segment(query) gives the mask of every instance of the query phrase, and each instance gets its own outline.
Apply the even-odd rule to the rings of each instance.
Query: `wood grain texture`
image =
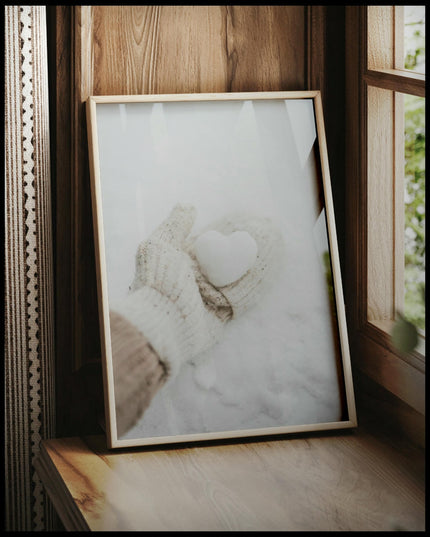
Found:
[[[367,220],[360,215],[367,214],[367,184],[361,178],[365,172],[366,160],[366,145],[363,140],[363,135],[367,112],[366,103],[362,96],[365,91],[365,84],[362,77],[365,68],[362,51],[366,49],[366,37],[363,31],[365,13],[363,9],[358,6],[349,6],[345,13],[345,30],[347,46],[345,52],[345,63],[348,67],[345,72],[345,173],[346,179],[345,198],[346,212],[348,216],[345,220],[345,241],[348,245],[345,258],[345,284],[346,310],[350,331],[352,359],[358,361],[354,343],[355,336],[362,328],[367,319],[367,270],[364,264],[367,254]]]
[[[384,338],[377,334],[378,329],[369,323],[365,334],[356,340],[356,352],[361,356],[360,365],[360,370],[374,380],[391,392],[397,395],[401,400],[406,401],[411,408],[421,413],[423,420],[425,415],[425,371],[421,370],[398,357],[391,349]],[[375,367],[375,355],[377,358],[377,367]]]
[[[383,387],[381,383],[376,382],[366,375],[361,374],[354,377],[357,409],[360,415],[360,426],[374,434],[385,435],[391,442],[396,441],[397,449],[405,452],[412,466],[416,464],[415,472],[424,476],[425,470],[425,458],[407,452],[413,447],[419,452],[425,450],[426,440],[426,423],[425,416],[407,404]]]
[[[327,60],[326,56],[327,48],[326,23],[326,6],[309,6],[307,12],[307,22],[308,28],[307,37],[308,41],[307,46],[307,76],[310,89],[318,89],[321,93],[323,103],[326,98],[328,82],[326,74],[327,68]]]
[[[331,181],[338,239],[339,255],[344,278],[345,269],[345,249],[350,246],[345,243],[345,194],[347,179],[345,175],[345,101],[346,97],[345,86],[345,6],[334,5],[336,6],[309,6],[308,10],[318,9],[319,31],[324,40],[324,58],[317,63],[322,69],[319,82],[314,87],[320,86],[322,98],[327,139],[327,146],[330,163]],[[318,43],[320,42],[315,38],[311,38]]]
[[[71,191],[71,157],[70,146],[71,136],[70,129],[71,119],[70,114],[71,88],[68,83],[70,74],[70,48],[65,44],[70,41],[70,14],[67,6],[47,6],[48,54],[49,70],[51,151],[51,174],[53,190],[53,221],[55,289],[55,332],[57,356],[68,357],[61,366],[56,363],[56,393],[63,393],[63,388],[73,369],[70,357],[74,355],[73,335],[74,308],[72,281],[72,235],[75,229],[69,224],[72,220]],[[63,411],[66,406],[64,398],[57,396],[57,434],[62,434]],[[68,285],[59,285],[59,278]]]
[[[368,51],[367,64],[367,69],[390,69],[394,68],[394,47],[395,43],[394,26],[394,14],[395,6],[389,6],[389,10],[386,6],[368,6],[367,10],[368,12],[367,18],[369,31],[368,30],[367,51]]]
[[[394,129],[393,119],[394,113],[394,101],[392,92],[369,86],[367,91],[369,112],[367,121],[368,143],[367,194],[368,222],[367,226],[368,234],[368,320],[394,319],[395,315],[394,300],[395,279],[394,236],[394,209],[395,205],[394,192],[394,147],[393,143]]]
[[[210,445],[167,450],[132,450],[112,453],[106,449],[103,437],[94,437],[51,440],[44,443],[41,458],[46,469],[44,475],[48,490],[57,491],[57,508],[68,530],[88,526],[91,530],[190,531],[257,531],[346,531],[423,530],[425,521],[424,476],[411,470],[406,458],[392,448],[367,435],[329,436],[226,445]]]
[[[376,86],[384,89],[396,91],[403,93],[409,93],[421,97],[425,97],[426,93],[425,79],[425,75],[410,72],[391,69],[385,69],[378,71],[367,71],[364,76],[364,78],[368,85]]]
[[[92,83],[88,85],[94,95],[113,94],[184,93],[239,91],[263,91],[297,89],[305,89],[305,7],[267,6],[91,6],[91,13],[86,13],[90,26],[85,45],[91,50]]]

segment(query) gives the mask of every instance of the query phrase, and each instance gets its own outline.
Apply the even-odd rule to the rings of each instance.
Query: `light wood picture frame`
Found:
[[[319,91],[117,96],[92,96],[86,102],[104,387],[107,443],[110,448],[156,445],[211,440],[255,438],[272,435],[353,428],[357,425],[349,349],[321,97]]]

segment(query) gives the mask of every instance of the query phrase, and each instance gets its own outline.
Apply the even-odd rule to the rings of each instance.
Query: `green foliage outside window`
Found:
[[[404,314],[407,319],[421,329],[425,330],[425,302],[424,298],[425,288],[425,99],[409,95],[405,95],[405,293]]]
[[[425,99],[411,95],[404,95],[405,109],[405,288],[404,317],[418,328],[424,331],[425,327],[425,184]],[[407,44],[405,58],[405,68],[423,72],[425,64],[425,38],[424,21],[419,18],[407,25]]]

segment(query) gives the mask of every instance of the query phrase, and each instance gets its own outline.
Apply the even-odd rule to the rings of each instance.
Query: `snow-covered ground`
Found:
[[[122,438],[131,439],[336,421],[341,418],[341,399],[337,368],[339,358],[333,336],[333,322],[322,255],[328,250],[325,217],[316,186],[316,165],[313,149],[316,139],[312,99],[273,102],[255,101],[146,104],[98,104],[98,126],[101,166],[102,202],[109,302],[110,308],[123,299],[134,276],[136,247],[166,218],[176,203],[192,203],[198,214],[191,234],[196,235],[213,221],[230,214],[244,212],[271,218],[281,231],[284,247],[277,262],[279,266],[259,304],[226,325],[220,342],[183,366],[178,376],[159,391],[137,425]]]

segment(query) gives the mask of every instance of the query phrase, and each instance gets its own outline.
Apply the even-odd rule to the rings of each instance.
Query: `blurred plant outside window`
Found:
[[[404,186],[405,198],[405,291],[403,316],[410,322],[423,334],[425,330],[425,98],[404,94],[405,125],[405,182]],[[425,6],[404,6],[404,49],[405,69],[425,74]]]

